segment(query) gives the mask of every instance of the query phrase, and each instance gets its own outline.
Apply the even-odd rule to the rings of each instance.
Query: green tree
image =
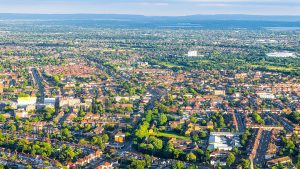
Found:
[[[174,144],[173,146],[172,142],[169,141],[166,145],[164,149],[164,153],[165,157],[169,158],[173,158],[173,154],[175,149],[174,148]]]
[[[186,156],[186,160],[188,161],[192,161],[195,162],[197,158],[196,155],[191,152],[192,153],[188,153]]]
[[[152,113],[153,114],[151,110],[149,110],[146,112],[145,119],[149,124],[152,120],[152,115],[153,117]]]
[[[161,114],[159,119],[159,123],[160,125],[164,125],[167,121],[168,120],[166,115],[165,114]]]
[[[155,150],[161,150],[163,147],[163,141],[153,136],[150,136],[149,138],[149,142],[153,145]]]
[[[191,123],[195,124],[197,121],[197,119],[193,116],[192,115],[190,119]]]
[[[204,131],[200,131],[199,135],[200,139],[205,139],[207,136],[206,132]]]
[[[184,168],[184,164],[180,161],[178,161],[174,164],[173,169],[183,169]]]
[[[4,115],[0,114],[0,122],[2,122],[2,123],[6,121],[6,117],[5,119]]]
[[[135,136],[140,139],[144,139],[142,138],[147,137],[149,136],[149,130],[148,132],[149,124],[148,122],[145,122],[140,126],[139,127],[135,132]]]
[[[102,137],[103,142],[106,143],[109,141],[109,136],[106,134],[105,133]]]
[[[61,134],[64,138],[69,139],[73,136],[72,135],[68,128],[65,128],[61,130]]]
[[[241,159],[242,164],[241,162],[243,169],[247,169],[250,168],[250,160],[246,159]]]
[[[226,160],[227,164],[229,167],[234,163],[236,158],[235,157],[233,153],[229,153],[229,154]]]
[[[149,155],[145,155],[144,159],[145,158],[146,167],[149,168],[151,165],[151,157]]]

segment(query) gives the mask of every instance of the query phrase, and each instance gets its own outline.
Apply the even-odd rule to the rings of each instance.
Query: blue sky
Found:
[[[192,14],[244,14],[267,15],[300,15],[300,0],[0,0],[0,13],[88,13],[111,14],[138,14],[154,16],[158,15],[163,16],[194,15]]]

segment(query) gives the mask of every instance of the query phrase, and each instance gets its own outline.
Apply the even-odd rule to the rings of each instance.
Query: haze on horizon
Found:
[[[51,14],[87,13],[102,14],[133,14],[153,16],[176,16],[202,14],[236,14],[259,15],[300,15],[300,0],[284,0],[286,1],[278,0],[0,0],[0,13],[28,13]]]

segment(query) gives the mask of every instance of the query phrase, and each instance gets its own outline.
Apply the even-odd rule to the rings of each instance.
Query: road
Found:
[[[271,131],[265,130],[262,133],[261,140],[260,138],[259,146],[258,146],[256,155],[254,159],[254,163],[255,165],[258,164],[262,167],[264,166],[265,159],[265,155],[268,148],[268,145],[270,141],[271,135]]]
[[[94,59],[92,59],[88,57],[85,58],[87,59],[96,65],[97,68],[104,71],[109,75],[116,81],[119,79],[120,80],[126,81],[129,82],[130,80],[130,76],[128,75],[126,75],[109,70],[109,68],[105,66],[100,62]],[[147,107],[147,109],[153,109],[155,105],[154,106],[155,101],[159,100],[166,95],[167,91],[166,89],[157,88],[147,87],[147,92],[149,92],[152,96]]]
[[[235,114],[238,125],[238,128],[239,132],[244,132],[246,129],[245,121],[244,120],[244,116],[239,112],[235,111]]]
[[[267,112],[268,115],[276,121],[280,122],[282,126],[283,126],[285,130],[289,132],[293,132],[294,129],[292,125],[288,123],[288,122],[278,115],[274,113]]]
[[[149,110],[154,108],[155,104],[155,101],[159,101],[160,99],[166,95],[167,91],[166,89],[154,88],[148,87],[147,90],[152,96],[146,108],[147,109]]]
[[[43,83],[42,83],[43,81],[37,69],[35,68],[31,68],[31,69],[35,82],[38,86],[38,90],[40,94],[40,97],[38,97],[37,102],[38,103],[44,103],[45,93],[45,89]]]

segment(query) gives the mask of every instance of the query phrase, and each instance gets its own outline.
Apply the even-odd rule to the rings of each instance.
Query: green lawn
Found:
[[[172,68],[176,67],[180,68],[183,67],[169,62],[161,62],[163,61],[159,62],[159,65],[164,66],[168,68]]]
[[[267,70],[271,70],[281,72],[295,72],[300,70],[299,68],[293,66],[289,67],[278,66],[268,65],[252,64],[248,64],[246,65],[254,68],[266,68]]]
[[[155,133],[150,134],[156,136],[160,137],[175,138],[186,140],[190,140],[190,137],[182,136],[175,133],[168,133],[159,132]]]

